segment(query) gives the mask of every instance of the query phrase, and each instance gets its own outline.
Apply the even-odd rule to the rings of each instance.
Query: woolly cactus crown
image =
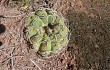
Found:
[[[33,45],[34,49],[42,55],[45,56],[52,54],[58,53],[61,48],[65,46],[67,46],[68,42],[68,31],[69,31],[64,22],[64,19],[59,16],[56,14],[51,10],[38,10],[34,12],[32,12],[30,13],[27,19],[28,27],[28,36]]]

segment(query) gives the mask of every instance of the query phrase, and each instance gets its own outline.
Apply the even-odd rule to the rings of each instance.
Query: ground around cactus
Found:
[[[49,58],[42,58],[31,49],[28,48],[28,44],[26,40],[24,32],[25,30],[25,22],[23,21],[25,16],[28,13],[24,13],[27,11],[22,10],[22,8],[17,7],[16,9],[15,7],[16,5],[11,4],[11,6],[8,6],[7,4],[8,0],[1,0],[0,3],[0,24],[2,24],[5,26],[6,30],[4,29],[6,31],[1,31],[3,30],[3,26],[0,25],[0,70],[110,70],[110,23],[110,1],[108,0],[48,0],[34,0],[37,2],[33,2],[37,4],[34,4],[31,8],[30,6],[30,10],[32,10],[36,8],[36,6],[46,5],[46,7],[49,7],[54,9],[58,11],[59,13],[60,11],[66,20],[67,18],[69,25],[70,33],[71,33],[70,37],[70,41],[67,47],[59,54]]]

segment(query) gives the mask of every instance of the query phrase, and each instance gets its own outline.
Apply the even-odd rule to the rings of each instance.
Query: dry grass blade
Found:
[[[26,15],[25,13],[22,14],[14,16],[2,16],[5,18],[11,18],[20,17]]]
[[[13,58],[13,52],[15,48],[16,47],[12,47],[10,55],[12,57],[10,58],[11,64],[11,70],[14,70],[14,66],[13,61],[14,63]]]
[[[43,70],[31,59],[30,60],[39,70]]]

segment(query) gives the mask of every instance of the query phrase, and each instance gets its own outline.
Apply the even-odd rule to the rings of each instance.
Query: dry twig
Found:
[[[11,70],[14,70],[13,58],[13,52],[15,48],[16,47],[12,47],[10,55],[12,57],[10,58],[11,64]]]
[[[30,60],[39,70],[43,70],[31,59]]]

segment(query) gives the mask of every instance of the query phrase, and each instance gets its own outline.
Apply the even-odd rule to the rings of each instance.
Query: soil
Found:
[[[64,17],[64,18],[68,20],[70,32],[71,33],[70,37],[70,41],[67,47],[59,54],[49,58],[42,58],[31,49],[28,48],[28,46],[27,42],[24,37],[25,21],[24,23],[25,12],[27,11],[23,11],[22,8],[18,7],[13,7],[17,5],[8,6],[6,2],[9,0],[1,0],[0,3],[0,25],[2,24],[6,30],[2,31],[0,26],[0,70],[110,70],[110,23],[110,0],[49,0],[51,1],[45,0],[35,0],[36,2],[29,8],[31,12],[32,11],[42,5],[56,10],[61,13]]]

